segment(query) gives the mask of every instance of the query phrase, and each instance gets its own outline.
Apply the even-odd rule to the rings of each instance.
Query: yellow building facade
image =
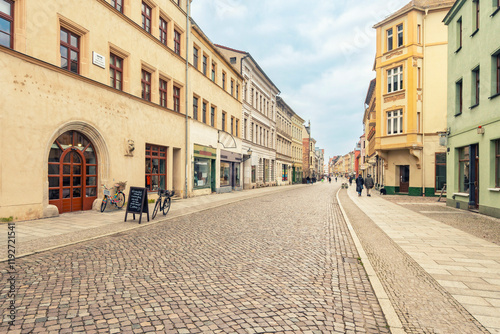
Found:
[[[446,132],[446,107],[447,91],[446,87],[447,39],[447,30],[442,20],[455,1],[415,0],[375,26],[377,33],[375,108],[376,112],[374,143],[377,156],[383,160],[383,178],[379,181],[386,189],[388,194],[400,193],[414,195],[434,195],[442,185],[443,175],[435,168],[436,161],[441,161],[446,148],[439,143],[440,133]]]
[[[130,186],[146,187],[153,198],[159,188],[173,189],[180,197],[196,195],[194,184],[194,155],[209,156],[215,161],[212,179],[214,192],[222,188],[221,167],[224,143],[234,155],[225,159],[237,163],[239,128],[241,124],[241,101],[236,90],[242,79],[224,58],[218,54],[199,30],[188,26],[188,5],[186,1],[114,1],[94,0],[83,3],[58,0],[48,2],[17,0],[12,3],[12,26],[8,32],[12,42],[0,45],[1,86],[0,97],[2,104],[0,117],[2,121],[0,148],[0,217],[20,220],[54,216],[64,212],[88,210],[99,206],[103,195],[103,185],[110,187],[118,181],[127,181],[127,191]],[[215,65],[215,80],[211,80],[211,71],[204,79],[194,64],[193,49],[196,45]],[[198,97],[200,110],[204,101],[214,108],[214,125],[193,119],[194,97]],[[225,71],[229,83],[234,82],[234,91],[223,87],[222,75]],[[227,124],[223,126],[223,111]]]

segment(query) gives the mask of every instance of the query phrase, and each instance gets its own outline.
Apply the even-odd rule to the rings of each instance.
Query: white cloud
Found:
[[[308,3],[301,0],[195,0],[192,4],[192,15],[210,39],[216,43],[250,52],[281,92],[282,98],[303,118],[311,121],[313,137],[318,140],[318,146],[325,148],[325,155],[344,154],[353,149],[362,132],[363,105],[370,80],[376,76],[372,70],[375,53],[375,31],[372,26],[403,6],[411,0],[318,0]]]

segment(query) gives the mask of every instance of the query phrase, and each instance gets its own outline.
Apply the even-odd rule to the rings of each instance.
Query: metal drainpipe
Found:
[[[185,79],[186,83],[185,94],[185,177],[184,198],[187,198],[188,188],[188,174],[189,154],[189,150],[188,145],[189,147],[188,136],[188,102],[189,78],[188,74],[189,66],[189,61],[188,57],[189,53],[189,45],[190,23],[190,4],[192,0],[188,0],[187,3],[186,30],[187,28],[186,37],[186,68]]]
[[[425,71],[426,65],[425,67],[426,61],[426,41],[425,37],[426,25],[426,20],[428,13],[428,9],[426,9],[422,26],[422,31],[421,33],[423,45],[423,67],[421,72],[422,78],[422,119],[421,123],[422,133],[422,163],[422,192],[423,190],[422,196],[425,197],[425,140],[425,136],[424,117],[425,113],[424,106],[424,85]]]

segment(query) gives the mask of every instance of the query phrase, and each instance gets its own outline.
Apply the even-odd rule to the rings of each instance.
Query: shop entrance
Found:
[[[400,166],[400,179],[399,192],[404,193],[408,193],[409,191],[409,183],[410,173],[410,169],[408,165],[402,165],[404,166]]]
[[[81,133],[74,131],[68,131],[57,138],[51,147],[48,162],[49,200],[49,204],[57,206],[60,213],[85,210],[90,210],[94,201],[97,197],[97,161],[94,148],[90,141]]]

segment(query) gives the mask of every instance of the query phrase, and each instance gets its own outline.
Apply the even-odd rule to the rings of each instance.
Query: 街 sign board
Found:
[[[125,223],[127,220],[127,216],[129,213],[133,214],[133,218],[135,221],[135,214],[139,214],[139,224],[141,223],[142,217],[142,213],[146,213],[147,217],[147,221],[149,222],[149,210],[147,194],[147,189],[138,187],[130,187],[125,216]]]

